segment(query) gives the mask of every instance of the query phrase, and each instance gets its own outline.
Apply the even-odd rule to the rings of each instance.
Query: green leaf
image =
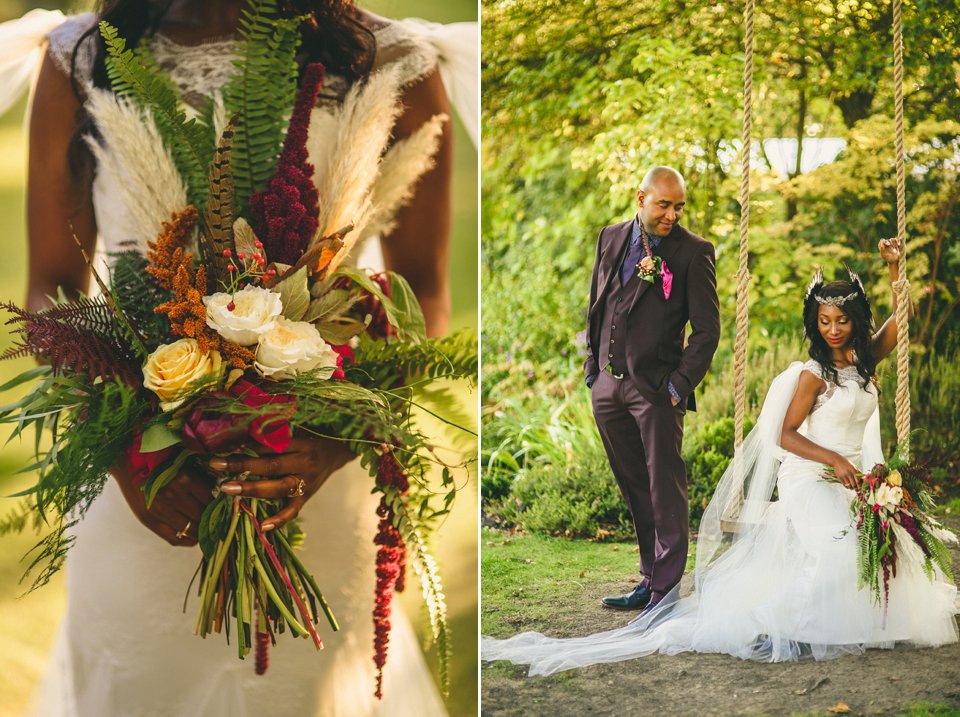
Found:
[[[179,471],[189,456],[194,454],[190,451],[184,450],[175,456],[174,458],[164,470],[150,478],[144,486],[147,507],[149,508],[160,489],[169,484],[177,475]]]
[[[153,424],[144,431],[142,438],[140,452],[147,453],[163,450],[163,449],[180,443],[180,436],[170,429],[164,424]]]
[[[330,318],[330,314],[340,315],[355,304],[359,297],[353,298],[353,291],[342,290],[332,290],[311,301],[308,310],[302,320],[312,322]]]
[[[339,320],[341,321],[319,322],[314,325],[326,343],[333,345],[342,345],[347,343],[350,339],[359,334],[366,328],[366,323],[353,320]]]
[[[283,316],[292,321],[299,321],[306,313],[310,305],[310,295],[307,283],[307,267],[304,266],[275,286],[272,291],[280,294],[283,306]]]
[[[392,300],[398,313],[399,320],[404,332],[417,342],[426,340],[426,332],[425,321],[422,311],[414,293],[408,282],[400,275],[393,272],[388,272],[388,278],[390,286]]]

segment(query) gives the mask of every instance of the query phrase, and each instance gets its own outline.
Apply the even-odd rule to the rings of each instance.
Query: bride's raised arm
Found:
[[[890,354],[896,346],[897,338],[897,326],[896,313],[898,301],[896,289],[892,291],[893,309],[891,315],[872,338],[872,349],[875,360],[878,362]],[[898,239],[881,239],[878,246],[880,254],[888,266],[889,278],[892,285],[899,280],[899,270],[900,244]],[[913,318],[913,306],[911,301],[908,310],[908,315]]]

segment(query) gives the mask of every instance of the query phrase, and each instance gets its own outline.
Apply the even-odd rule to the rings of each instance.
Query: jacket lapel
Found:
[[[671,232],[662,242],[658,248],[653,250],[656,256],[660,256],[663,261],[667,262],[668,268],[671,260],[679,249],[682,239],[676,227]],[[627,311],[631,312],[639,299],[646,291],[657,283],[656,279],[653,284],[643,280],[635,293],[634,298]]]
[[[632,219],[623,223],[614,229],[610,245],[603,259],[603,269],[607,272],[597,295],[595,303],[590,309],[591,315],[599,307],[605,296],[614,277],[619,270],[630,235]]]

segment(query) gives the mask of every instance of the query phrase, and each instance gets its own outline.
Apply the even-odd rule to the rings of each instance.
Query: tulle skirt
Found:
[[[781,464],[778,476],[779,499],[769,504],[758,529],[751,531],[750,540],[737,540],[711,564],[692,595],[680,599],[678,587],[662,603],[623,628],[579,638],[558,639],[527,632],[506,640],[482,639],[482,660],[504,659],[530,666],[530,675],[545,674],[591,664],[629,659],[659,652],[667,654],[686,652],[724,653],[747,659],[775,662],[809,657],[827,659],[872,648],[890,648],[896,645],[935,646],[957,641],[957,589],[939,572],[930,580],[921,569],[922,555],[906,536],[899,542],[900,558],[896,577],[891,580],[887,610],[877,603],[868,589],[857,589],[857,535],[850,507],[852,493],[837,484],[821,480],[821,465],[791,455]]]

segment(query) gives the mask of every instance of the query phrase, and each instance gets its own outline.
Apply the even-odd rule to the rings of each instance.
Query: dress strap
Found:
[[[464,22],[444,25],[414,18],[389,23],[375,31],[377,42],[376,69],[392,65],[396,68],[402,85],[410,85],[430,73],[434,68],[438,69],[452,104],[475,146],[479,139],[478,76],[479,46],[478,23]]]
[[[47,37],[68,22],[62,12],[36,9],[27,13],[23,17],[0,24],[0,115],[17,102],[34,80],[43,57],[43,44]]]
[[[89,12],[70,17],[48,33],[49,53],[59,68],[66,76],[72,76],[75,66],[76,78],[81,88],[86,94],[92,85],[93,66],[96,48],[96,34],[92,33],[84,37],[84,35],[96,25],[97,13]],[[74,53],[76,49],[76,60],[74,66]]]

